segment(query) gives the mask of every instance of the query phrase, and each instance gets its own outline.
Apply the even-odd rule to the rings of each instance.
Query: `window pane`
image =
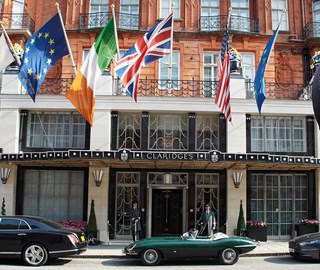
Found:
[[[282,21],[280,26],[280,30],[287,31],[289,30],[288,23],[288,15],[287,0],[272,0],[272,29],[274,30],[278,27],[281,15],[283,12],[283,10],[286,10],[285,14],[282,17]]]
[[[170,14],[171,10],[171,1],[165,0],[161,0],[160,7],[161,5],[161,10],[160,17],[163,18],[167,17]],[[173,17],[176,18],[180,18],[180,0],[174,0],[172,1],[174,4],[174,12]]]
[[[304,118],[278,117],[261,117],[251,116],[251,151],[259,151],[282,152],[306,152],[306,127]]]
[[[78,148],[83,149],[85,146],[85,138],[86,122],[84,118],[78,113],[66,112],[31,112],[28,114],[27,139],[26,147],[51,148]]]
[[[23,183],[24,187],[23,202],[23,214],[28,215],[36,215],[45,217],[55,221],[68,220],[83,220],[83,203],[84,173],[81,171],[47,170],[26,170]]]

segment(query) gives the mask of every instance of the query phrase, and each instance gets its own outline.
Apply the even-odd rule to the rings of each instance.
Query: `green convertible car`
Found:
[[[255,249],[257,245],[251,239],[244,237],[230,237],[222,233],[217,233],[210,237],[198,236],[198,230],[193,229],[180,236],[165,236],[148,238],[129,244],[124,248],[123,253],[129,256],[138,257],[144,265],[150,266],[159,264],[161,260],[178,259],[213,259],[217,258],[221,264],[232,265],[238,261],[240,254],[246,253]]]

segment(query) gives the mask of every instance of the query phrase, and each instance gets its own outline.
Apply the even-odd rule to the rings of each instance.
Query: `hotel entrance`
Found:
[[[182,233],[182,220],[183,198],[183,191],[180,189],[153,189],[152,194],[152,236],[167,235],[178,235]]]

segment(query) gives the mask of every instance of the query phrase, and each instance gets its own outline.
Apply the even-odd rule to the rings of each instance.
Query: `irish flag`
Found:
[[[93,120],[95,101],[94,89],[97,80],[102,73],[109,65],[113,57],[117,52],[117,45],[114,18],[113,16],[100,34],[99,34],[90,50],[88,55],[83,64],[66,95],[69,100],[81,114],[92,127],[93,124]]]

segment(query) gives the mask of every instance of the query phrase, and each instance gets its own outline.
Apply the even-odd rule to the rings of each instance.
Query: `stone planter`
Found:
[[[297,224],[295,225],[295,229],[297,232],[297,236],[299,236],[310,233],[317,232],[319,231],[318,226],[317,224]]]
[[[267,227],[262,227],[248,226],[247,229],[247,236],[252,239],[258,241],[267,241]]]

